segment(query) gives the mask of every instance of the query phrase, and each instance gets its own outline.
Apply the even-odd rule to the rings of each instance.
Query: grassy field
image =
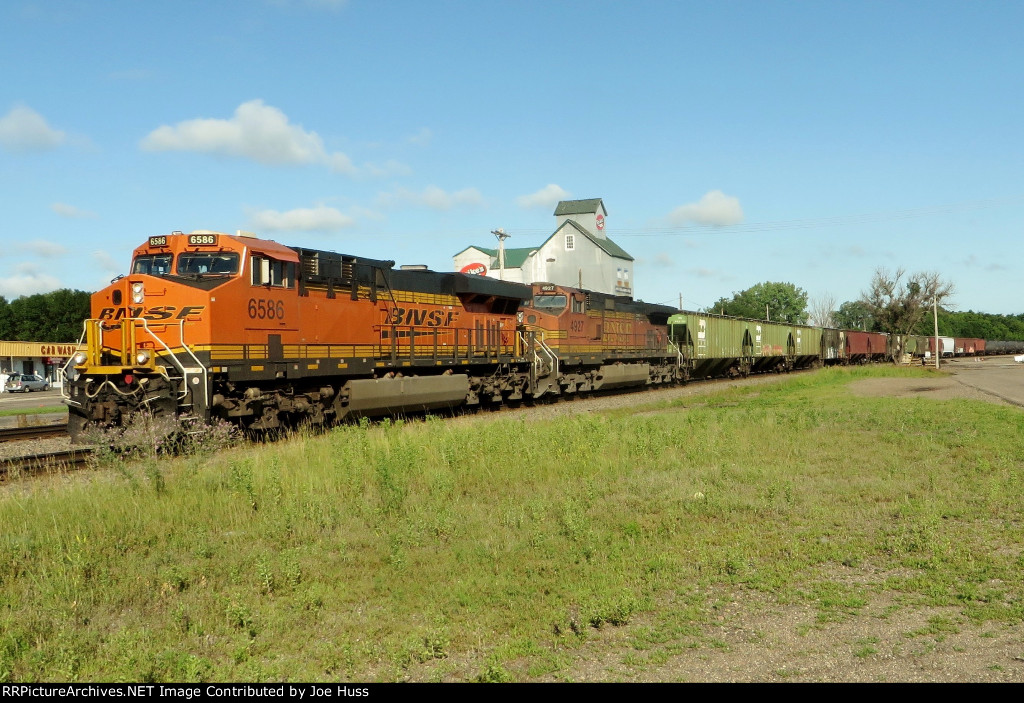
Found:
[[[58,401],[51,405],[43,407],[14,409],[8,410],[0,410],[0,417],[5,417],[27,415],[66,413],[68,409]]]
[[[773,602],[809,604],[821,624],[856,618],[876,587],[821,575],[868,564],[887,575],[883,587],[899,607],[944,606],[975,623],[1019,623],[1024,615],[1024,445],[1024,415],[1017,409],[974,402],[855,397],[846,389],[851,380],[882,375],[928,375],[928,370],[881,368],[806,373],[775,384],[729,389],[656,406],[535,421],[523,415],[340,428],[320,436],[300,436],[269,446],[240,446],[223,452],[127,463],[112,461],[85,476],[7,486],[0,494],[0,681],[205,681],[440,680],[519,681],[571,677],[571,655],[594,636],[643,616],[647,623],[632,641],[672,644],[662,652],[717,646],[705,629],[722,588],[760,593]]]

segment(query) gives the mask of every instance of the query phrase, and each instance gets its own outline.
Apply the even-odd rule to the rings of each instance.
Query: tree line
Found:
[[[908,334],[930,336],[934,334],[933,301],[937,301],[939,334],[943,336],[978,338],[989,340],[1024,341],[1024,315],[1002,315],[969,311],[959,312],[946,309],[942,303],[954,293],[954,285],[933,272],[907,273],[903,268],[892,272],[880,267],[875,272],[868,287],[857,300],[844,302],[837,307],[829,296],[809,302],[807,293],[790,282],[763,282],[735,294],[730,298],[722,298],[703,311],[731,316],[848,329],[858,329],[904,335]]]
[[[0,340],[57,343],[77,342],[81,338],[84,320],[90,317],[90,294],[79,290],[63,289],[46,293],[23,296],[9,301],[0,295]]]

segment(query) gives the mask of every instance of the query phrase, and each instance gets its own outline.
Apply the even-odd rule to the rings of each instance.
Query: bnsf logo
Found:
[[[102,320],[118,320],[126,318],[142,318],[150,321],[173,319],[183,319],[189,316],[201,314],[206,306],[186,306],[180,309],[174,306],[156,306],[146,309],[140,307],[124,308],[103,308],[97,317]]]
[[[431,310],[416,308],[405,308],[397,307],[389,310],[385,324],[397,326],[402,325],[437,327],[449,327],[458,319],[459,313],[455,311]]]

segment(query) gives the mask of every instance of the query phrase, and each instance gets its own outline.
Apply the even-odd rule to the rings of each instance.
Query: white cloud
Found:
[[[90,211],[81,209],[69,204],[54,202],[50,207],[53,212],[63,217],[73,219],[86,219],[97,218],[97,213]]]
[[[349,211],[353,217],[363,220],[369,220],[382,221],[386,220],[386,217],[380,213],[370,209],[359,206],[354,206],[349,208]]]
[[[423,127],[415,134],[409,137],[408,141],[413,144],[424,146],[428,144],[432,141],[433,135],[432,131],[429,128]]]
[[[407,176],[412,174],[412,169],[407,165],[394,160],[389,160],[380,164],[370,163],[366,163],[363,168],[369,175],[378,177],[395,176]]]
[[[738,198],[725,195],[721,190],[714,190],[707,193],[697,202],[679,206],[669,214],[668,219],[674,225],[681,225],[692,223],[703,225],[721,226],[737,224],[743,221],[744,217]]]
[[[715,269],[703,267],[689,268],[686,273],[691,276],[701,278],[714,278],[719,277],[721,272]]]
[[[0,279],[0,294],[9,300],[21,296],[49,292],[61,288],[61,281],[53,276],[42,272],[38,267],[31,264],[24,263],[17,266],[15,275]]]
[[[151,132],[139,143],[142,149],[152,151],[189,151],[246,158],[268,165],[298,165],[321,164],[338,173],[353,175],[357,170],[347,155],[340,152],[327,153],[320,135],[290,123],[288,117],[280,110],[257,99],[239,105],[231,119],[196,119],[184,121],[172,126],[164,125]]]
[[[104,251],[94,251],[91,255],[93,260],[100,269],[107,273],[114,274],[123,272],[122,264],[118,262],[108,253]]]
[[[333,208],[325,206],[319,206],[311,208],[299,208],[284,212],[273,210],[264,210],[254,213],[251,217],[252,227],[257,231],[336,231],[356,224],[354,219]]]
[[[568,199],[572,195],[556,184],[548,184],[547,186],[531,194],[521,196],[517,198],[517,203],[521,208],[528,209],[538,209],[543,208],[550,209],[555,207],[559,201]]]
[[[20,105],[14,107],[4,117],[0,118],[0,145],[12,151],[33,151],[53,149],[65,141],[66,136],[64,132],[51,128],[43,116],[26,106]]]
[[[468,188],[450,193],[436,186],[429,186],[420,192],[415,192],[401,188],[392,193],[381,193],[378,197],[378,201],[382,207],[395,208],[405,205],[424,207],[440,211],[447,211],[457,206],[476,205],[483,203],[483,197],[476,188]]]
[[[56,243],[43,240],[33,240],[33,241],[22,243],[17,245],[18,250],[30,253],[43,258],[52,258],[62,256],[69,252],[63,245]]]

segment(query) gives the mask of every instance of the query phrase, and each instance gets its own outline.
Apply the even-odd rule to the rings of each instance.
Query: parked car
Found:
[[[35,374],[16,374],[11,375],[7,381],[6,388],[7,392],[21,392],[42,391],[49,390],[50,386],[49,381]]]

